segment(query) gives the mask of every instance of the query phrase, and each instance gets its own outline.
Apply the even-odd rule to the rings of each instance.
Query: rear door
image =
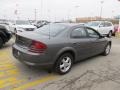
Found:
[[[76,56],[78,61],[79,60],[80,60],[85,58],[89,56],[90,52],[89,54],[90,50],[89,52],[90,47],[89,43],[90,45],[90,41],[88,37],[87,38],[87,33],[84,27],[76,27],[78,28],[74,28],[71,33],[70,38],[71,36],[71,40],[70,40],[72,44],[72,47],[76,50],[77,54]]]

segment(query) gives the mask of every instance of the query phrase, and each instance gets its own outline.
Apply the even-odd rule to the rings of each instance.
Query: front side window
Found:
[[[87,27],[88,36],[92,38],[99,38],[99,37],[98,33],[91,29],[88,29]]]
[[[80,38],[88,36],[87,35],[87,34],[84,28],[77,28],[73,30],[71,34],[71,37],[74,38]]]

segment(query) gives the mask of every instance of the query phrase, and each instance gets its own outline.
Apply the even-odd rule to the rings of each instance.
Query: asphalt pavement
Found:
[[[23,64],[17,60],[12,56],[12,44],[14,43],[14,39],[12,39],[1,49],[0,50],[0,90],[120,90],[120,39],[118,38],[113,37],[112,39],[113,43],[112,47],[111,52],[108,56],[104,56],[100,55],[93,57],[77,63],[74,65],[72,69],[68,74],[64,75],[59,75],[53,72],[54,73],[49,73],[45,70],[41,68],[37,67],[30,67]]]

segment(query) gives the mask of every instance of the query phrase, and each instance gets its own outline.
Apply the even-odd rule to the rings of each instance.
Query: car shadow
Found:
[[[78,65],[86,63],[92,61],[96,60],[98,58],[104,56],[100,54],[98,55],[94,55],[96,56],[89,57],[85,59],[83,59],[74,63],[73,67],[78,66]]]
[[[45,75],[51,73],[55,75],[59,75],[54,71],[54,67],[52,71],[48,70],[50,69],[48,68],[37,66],[29,66],[18,61],[17,65],[16,65],[21,71],[22,72],[27,73],[28,76],[31,75],[31,74],[36,76],[37,74],[37,76],[40,75]],[[75,68],[80,65],[88,62],[88,61],[95,60],[96,60],[96,58],[103,56],[101,55],[95,55],[97,56],[90,57],[86,59],[81,60],[76,62],[75,63],[73,66],[73,68]]]

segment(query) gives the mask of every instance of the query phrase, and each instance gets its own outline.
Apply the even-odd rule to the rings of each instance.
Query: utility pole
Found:
[[[18,19],[18,4],[16,4],[16,8],[14,12],[16,19],[17,21]]]
[[[40,18],[42,21],[43,11],[43,0],[41,0],[41,16],[40,14],[41,18]]]
[[[48,17],[50,22],[51,20],[50,21],[51,18],[51,12],[49,8],[48,10]],[[50,23],[49,25],[49,40],[51,37],[51,35],[50,30],[51,32],[50,27]]]
[[[100,19],[101,21],[102,17],[103,5],[104,1],[100,1],[101,5],[100,15]]]
[[[38,10],[34,9],[35,21],[36,23],[37,17],[37,11]]]

